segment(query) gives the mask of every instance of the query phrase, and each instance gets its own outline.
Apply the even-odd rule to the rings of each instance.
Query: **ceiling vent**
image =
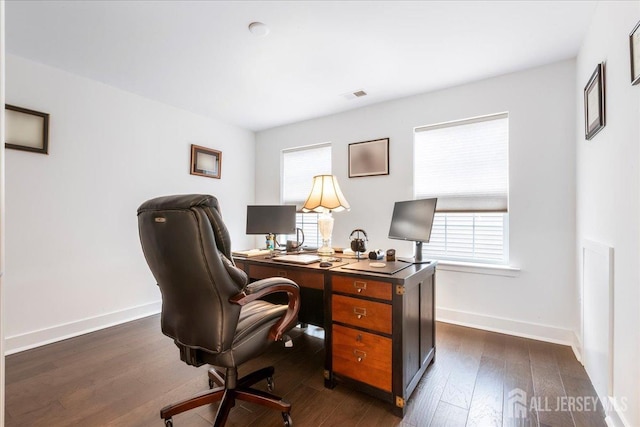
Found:
[[[363,97],[367,95],[367,94],[364,90],[360,89],[355,91],[343,94],[341,95],[347,99],[353,99]]]

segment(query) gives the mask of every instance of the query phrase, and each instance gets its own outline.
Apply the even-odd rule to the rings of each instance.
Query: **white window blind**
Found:
[[[438,197],[437,208],[429,244],[423,245],[423,255],[427,258],[446,259],[475,262],[498,263],[508,263],[508,117],[506,113],[418,128],[414,137],[414,185],[416,198]]]
[[[508,212],[508,118],[507,113],[418,128],[415,134],[415,159],[414,178],[416,198],[438,197],[437,212]]]
[[[306,200],[311,190],[314,175],[331,174],[331,144],[325,144],[315,145],[285,150],[282,153],[282,170],[281,191],[283,204],[295,204],[299,210]],[[317,225],[318,213],[304,213],[298,212],[296,216],[296,226],[304,231],[305,239],[304,245],[308,247],[320,247],[322,242]],[[286,239],[295,240],[296,235],[286,236]]]
[[[295,204],[299,210],[306,200],[311,190],[314,176],[324,174],[331,174],[331,144],[322,144],[292,149],[283,150],[282,189],[282,202],[285,204]]]
[[[500,213],[436,213],[429,244],[423,244],[423,257],[428,258],[435,258],[478,262],[507,263],[507,246],[508,214]]]

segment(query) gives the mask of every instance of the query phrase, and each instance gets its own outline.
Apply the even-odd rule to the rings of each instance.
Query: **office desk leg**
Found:
[[[335,388],[336,384],[335,378],[334,377],[331,371],[325,369],[324,374],[324,386],[327,388],[331,389]]]

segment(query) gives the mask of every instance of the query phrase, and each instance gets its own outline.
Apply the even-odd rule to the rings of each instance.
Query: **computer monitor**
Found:
[[[417,263],[429,262],[422,259],[422,243],[428,243],[430,238],[437,201],[436,197],[428,199],[424,199],[405,201],[395,203],[390,227],[388,237],[392,239],[415,241],[415,251],[414,258],[400,260]]]
[[[247,212],[246,234],[275,234],[294,234],[296,231],[296,205],[247,205]]]

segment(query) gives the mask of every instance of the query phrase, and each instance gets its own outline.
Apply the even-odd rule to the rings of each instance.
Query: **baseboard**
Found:
[[[159,313],[161,309],[161,301],[155,302],[80,320],[17,335],[5,337],[5,355],[9,355],[44,345],[70,338],[148,316]]]
[[[623,414],[625,408],[621,408],[614,397],[609,396],[608,405],[605,405],[605,409],[606,415],[605,422],[608,427],[631,427],[631,425],[626,419]],[[629,403],[625,401],[624,405],[625,406]]]
[[[533,323],[475,313],[461,311],[442,307],[436,308],[436,320],[447,323],[511,335],[543,341],[571,346],[574,352],[579,354],[577,344],[578,343],[576,334],[571,330],[559,328],[547,325]]]

